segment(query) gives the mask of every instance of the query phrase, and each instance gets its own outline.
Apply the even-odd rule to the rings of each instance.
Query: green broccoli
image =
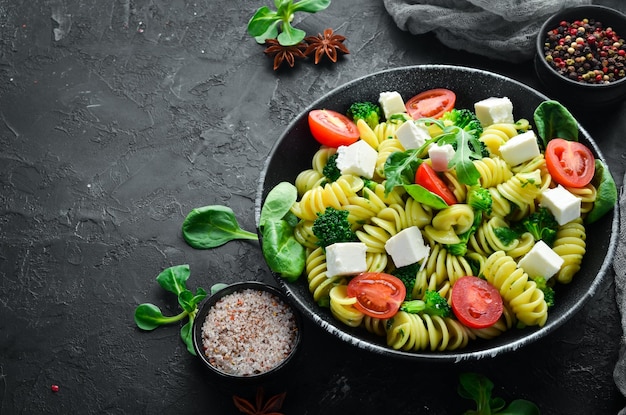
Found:
[[[552,287],[547,285],[547,280],[543,277],[537,277],[532,279],[536,284],[539,289],[544,292],[544,299],[549,308],[550,307],[554,306],[555,302],[555,293]]]
[[[346,210],[339,210],[329,206],[323,213],[319,214],[313,225],[312,229],[314,234],[318,239],[318,245],[324,248],[335,243],[344,242],[353,242],[358,240],[349,223],[348,218],[349,212]]]
[[[441,296],[438,291],[427,290],[424,296],[423,300],[415,300],[405,301],[400,305],[400,310],[409,313],[422,313],[434,316],[447,317],[451,315],[451,308],[446,299]]]
[[[443,114],[440,120],[444,122],[450,122],[455,126],[460,128],[471,135],[473,139],[469,141],[470,150],[485,157],[489,157],[489,152],[485,144],[479,140],[478,140],[483,131],[483,128],[475,113],[467,109],[453,109]],[[452,146],[456,148],[454,142]]]
[[[372,129],[377,125],[378,125],[382,116],[382,110],[380,106],[372,102],[365,101],[363,102],[356,102],[351,105],[347,111],[347,116],[355,122],[359,119],[363,119]]]
[[[543,240],[548,246],[552,247],[556,239],[556,236],[559,225],[550,210],[544,207],[540,207],[537,211],[531,214],[516,225],[518,231],[526,231],[531,233],[536,241],[539,240]]]
[[[469,190],[467,196],[467,204],[471,206],[475,211],[485,212],[486,214],[490,214],[492,209],[493,199],[489,190],[479,186],[472,186]]]
[[[516,240],[519,238],[519,235],[514,229],[504,226],[500,227],[493,228],[494,235],[501,241],[503,245],[508,246],[512,244]]]
[[[338,156],[337,152],[328,158],[327,162],[322,171],[323,175],[324,175],[328,182],[335,182],[341,176],[341,172],[337,166],[336,161]]]
[[[413,300],[412,292],[416,281],[416,275],[420,268],[420,263],[415,263],[402,267],[397,268],[390,273],[395,276],[403,282],[406,288],[406,293],[405,300]]]

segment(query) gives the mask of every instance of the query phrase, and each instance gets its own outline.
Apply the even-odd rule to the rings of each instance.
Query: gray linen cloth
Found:
[[[620,354],[614,370],[614,379],[617,386],[624,396],[626,396],[626,189],[622,186],[619,200],[620,222],[620,227],[618,243],[616,248],[613,265],[615,273],[615,284],[617,304],[621,314],[621,323],[624,334],[622,338]],[[619,415],[626,415],[626,407],[619,412]],[[626,184],[626,176],[624,179]]]
[[[453,49],[467,51],[494,59],[515,62],[520,62],[531,59],[534,55],[534,42],[541,25],[549,16],[566,7],[572,7],[591,3],[591,0],[422,0],[384,0],[384,5],[398,27],[413,34],[423,34],[432,31],[442,43]]]

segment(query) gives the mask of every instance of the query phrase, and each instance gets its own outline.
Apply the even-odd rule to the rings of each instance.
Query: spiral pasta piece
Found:
[[[377,176],[381,178],[385,178],[384,168],[388,157],[395,152],[401,152],[405,151],[405,150],[400,141],[396,138],[390,138],[379,143],[378,149],[378,155],[377,160],[375,166],[375,172]]]
[[[317,150],[312,159],[312,169],[323,175],[323,170],[327,163],[329,158],[337,152],[337,149],[333,147],[322,146]]]
[[[566,188],[569,192],[581,199],[581,216],[584,217],[593,207],[597,197],[597,190],[593,184],[589,183],[588,185],[579,188],[567,187]]]
[[[324,175],[316,170],[312,169],[307,169],[299,173],[296,178],[294,183],[297,191],[298,196],[301,197],[308,191],[316,187],[321,186],[326,179]]]
[[[386,331],[387,319],[381,319],[365,315],[362,321],[362,326],[369,332],[382,337],[386,335]]]
[[[485,188],[494,187],[509,180],[514,175],[507,163],[502,159],[498,157],[493,158],[486,157],[479,160],[475,160],[473,163],[480,174],[479,184]]]
[[[556,238],[552,249],[565,261],[555,276],[558,282],[565,284],[569,283],[580,269],[583,256],[586,251],[586,231],[581,218],[577,219],[559,227],[556,234]]]
[[[516,248],[520,243],[519,239],[512,240],[510,243],[506,244],[500,239],[496,233],[498,228],[509,228],[507,223],[502,217],[496,216],[482,223],[477,229],[475,233],[471,235],[467,245],[474,251],[486,256],[500,250],[507,252]]]
[[[311,221],[315,220],[319,213],[323,213],[327,207],[332,207],[336,209],[342,209],[342,206],[349,204],[349,198],[355,196],[358,191],[363,187],[363,180],[355,176],[349,175],[343,175],[336,181],[332,183],[328,183],[323,187],[315,187],[305,192],[300,201],[295,202],[290,211],[299,218]]]
[[[469,338],[467,329],[457,321],[451,318],[407,313],[403,311],[399,311],[388,323],[387,334],[387,344],[395,350],[416,351],[428,349],[434,351],[455,350],[463,347],[467,345]]]
[[[535,199],[540,195],[542,182],[541,171],[538,169],[531,172],[518,173],[504,183],[500,184],[496,186],[497,192],[510,202],[517,206],[515,214],[518,219],[534,211],[535,205]],[[507,215],[511,212],[509,211]]]
[[[485,127],[479,138],[480,141],[483,142],[491,154],[498,156],[500,156],[500,152],[499,149],[501,145],[505,143],[511,138],[519,134],[515,124],[511,123],[497,123]]]
[[[294,229],[294,236],[297,241],[306,248],[313,249],[317,249],[319,240],[313,231],[313,226],[314,222],[312,221],[300,220]]]
[[[333,316],[343,323],[351,327],[356,327],[360,326],[364,316],[362,312],[355,308],[354,305],[356,302],[356,297],[349,297],[347,294],[347,285],[336,285],[329,291],[330,303],[330,309]]]
[[[319,247],[307,253],[305,264],[305,270],[307,277],[309,290],[313,295],[315,302],[322,305],[328,304],[330,290],[336,285],[340,284],[345,281],[345,278],[340,276],[330,277],[327,276],[326,256],[324,252],[323,248]]]
[[[488,282],[498,289],[503,299],[511,309],[518,320],[527,326],[543,326],[547,319],[547,305],[545,301],[543,292],[538,288],[535,282],[530,279],[523,269],[517,267],[515,260],[501,251],[497,251],[488,257],[485,264],[484,275]]]
[[[503,308],[503,312],[501,317],[491,326],[483,328],[468,328],[468,330],[472,339],[474,338],[491,339],[496,337],[500,335],[504,332],[514,327],[517,322],[517,320],[514,315],[511,311],[508,306],[505,305]]]

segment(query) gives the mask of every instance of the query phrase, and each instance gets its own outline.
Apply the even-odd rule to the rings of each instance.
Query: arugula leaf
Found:
[[[472,160],[482,159],[482,155],[478,151],[480,144],[479,140],[473,135],[458,127],[446,127],[446,129],[453,130],[448,133],[453,134],[456,142],[456,148],[454,156],[449,163],[449,167],[456,169],[457,177],[460,183],[468,185],[476,185],[481,177]],[[444,130],[444,135],[448,132]]]
[[[387,159],[384,166],[385,179],[385,195],[389,193],[397,186],[414,183],[416,170],[421,162],[419,149],[402,152],[393,152]]]

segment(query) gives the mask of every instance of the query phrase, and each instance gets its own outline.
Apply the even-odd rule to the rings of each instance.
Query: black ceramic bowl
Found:
[[[243,381],[248,382],[266,380],[276,375],[285,370],[296,354],[302,337],[302,324],[301,317],[297,309],[292,306],[290,301],[284,293],[272,286],[261,282],[253,281],[235,283],[229,285],[208,297],[201,305],[194,321],[193,326],[193,344],[197,355],[208,369],[219,378],[229,381]],[[279,364],[268,370],[258,373],[246,375],[239,375],[225,372],[212,364],[204,351],[203,342],[203,325],[212,307],[221,299],[231,294],[243,291],[248,289],[270,293],[275,296],[287,306],[293,314],[297,331],[290,351]],[[247,336],[252,336],[256,334],[257,327],[250,327],[245,334]]]
[[[560,73],[546,61],[544,49],[546,36],[549,31],[558,27],[561,21],[570,22],[587,18],[601,22],[604,28],[611,27],[617,35],[626,40],[626,15],[616,10],[607,7],[596,5],[588,5],[564,9],[546,20],[537,34],[534,64],[537,75],[549,94],[564,104],[583,106],[590,109],[599,108],[621,101],[626,98],[626,78],[606,84],[591,84],[571,79]]]
[[[262,171],[256,199],[256,220],[258,225],[261,206],[268,192],[281,181],[293,182],[300,171],[311,165],[311,160],[319,145],[310,134],[307,118],[309,110],[320,108],[332,109],[345,113],[350,104],[357,101],[377,100],[381,91],[398,91],[405,100],[423,90],[441,87],[451,89],[457,93],[457,108],[473,108],[475,102],[493,96],[507,96],[513,101],[515,117],[531,120],[536,106],[548,98],[527,86],[503,76],[480,70],[455,66],[435,65],[424,65],[399,68],[380,72],[354,80],[332,91],[313,103],[294,119],[276,143]],[[587,231],[587,251],[582,264],[582,268],[569,285],[558,286],[558,303],[550,310],[547,323],[542,328],[512,329],[489,341],[471,340],[465,349],[443,352],[409,352],[392,349],[386,345],[385,338],[370,334],[362,327],[350,328],[334,318],[328,308],[322,308],[317,305],[309,291],[306,276],[302,276],[294,283],[290,283],[275,275],[276,280],[295,302],[297,307],[317,325],[333,335],[357,347],[387,356],[393,356],[417,360],[442,361],[455,361],[495,356],[505,352],[510,352],[547,335],[567,321],[590,299],[610,265],[617,238],[618,219],[615,211],[611,211]],[[600,149],[584,129],[580,127],[580,141],[589,146],[596,156],[603,159]]]

